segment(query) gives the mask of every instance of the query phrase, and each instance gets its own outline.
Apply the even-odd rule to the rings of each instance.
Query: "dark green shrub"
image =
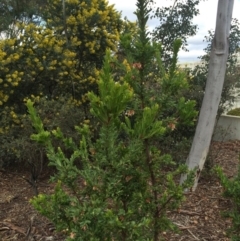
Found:
[[[227,111],[227,115],[240,116],[240,108],[236,108],[234,109],[233,109],[228,112]]]
[[[59,231],[65,231],[69,240],[83,241],[88,240],[144,241],[151,240],[157,241],[161,239],[162,232],[168,230],[176,230],[176,226],[167,217],[168,211],[177,209],[184,199],[184,189],[190,185],[190,180],[181,185],[176,181],[179,175],[188,172],[186,166],[175,162],[169,154],[161,152],[159,140],[164,141],[164,136],[179,127],[191,125],[196,117],[195,102],[181,97],[180,93],[182,89],[187,89],[188,83],[184,72],[178,70],[176,66],[178,52],[181,45],[181,40],[174,41],[174,54],[171,67],[168,74],[163,68],[159,54],[160,45],[151,42],[146,31],[146,26],[149,11],[147,1],[138,0],[136,14],[139,20],[139,29],[133,48],[135,50],[123,64],[117,62],[108,50],[97,84],[98,88],[97,94],[92,91],[87,94],[90,102],[92,120],[99,125],[95,126],[96,135],[91,131],[87,123],[74,127],[79,138],[67,137],[58,126],[52,130],[46,129],[33,106],[33,103],[29,100],[27,105],[34,128],[37,133],[32,135],[32,139],[45,146],[50,165],[55,167],[57,171],[52,180],[57,182],[55,192],[51,195],[40,194],[31,201],[36,209],[51,220]],[[61,146],[57,147],[53,144],[57,139],[70,153],[64,152]],[[120,76],[115,76],[118,72],[113,68],[121,68]],[[77,164],[79,159],[82,164],[80,169]],[[153,72],[152,63],[156,66],[155,72]]]
[[[32,135],[32,139],[44,144],[47,149],[47,154],[51,165],[56,168],[57,172],[53,179],[57,184],[54,194],[50,195],[40,194],[31,201],[37,210],[54,222],[58,230],[65,230],[69,236],[68,240],[125,240],[140,241],[151,240],[158,241],[163,231],[177,229],[167,217],[167,211],[178,208],[184,197],[184,189],[190,184],[190,180],[182,186],[174,181],[175,177],[187,171],[186,166],[178,165],[173,161],[170,155],[162,154],[152,142],[154,138],[163,136],[166,130],[162,122],[156,119],[159,109],[157,104],[149,105],[135,113],[136,120],[132,125],[130,117],[122,118],[128,106],[135,98],[133,90],[127,82],[115,83],[110,73],[110,55],[108,51],[103,69],[98,82],[99,94],[89,93],[92,114],[100,123],[98,139],[91,139],[92,135],[87,124],[75,128],[80,137],[80,142],[74,142],[72,137],[66,138],[58,127],[52,131],[44,130],[42,122],[34,110],[32,101],[28,101],[27,106],[37,134]],[[55,138],[61,140],[67,149],[71,150],[71,154],[68,158],[60,147],[54,148],[51,141]],[[76,159],[81,159],[82,169],[77,168]],[[124,77],[128,79],[128,75]]]
[[[26,166],[30,163],[36,165],[37,170],[42,157],[46,163],[46,161],[44,148],[37,143],[29,139],[34,130],[31,122],[26,114],[16,114],[15,109],[7,108],[4,112],[3,110],[0,121],[2,128],[2,133],[0,136],[0,143],[1,147],[0,152],[0,157],[5,167],[18,164],[22,166]],[[86,122],[90,121],[86,119],[86,115],[81,108],[76,108],[76,103],[68,96],[51,99],[44,97],[36,97],[32,96],[32,101],[34,101],[36,110],[38,111],[39,115],[43,121],[44,125],[47,130],[51,130],[58,126],[68,138],[70,136],[74,139],[76,139],[76,134],[74,126]],[[54,144],[56,147],[60,145],[64,149],[60,142],[55,139]]]

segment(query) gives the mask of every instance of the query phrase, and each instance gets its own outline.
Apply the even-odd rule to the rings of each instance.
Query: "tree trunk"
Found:
[[[208,74],[204,98],[201,109],[195,134],[189,155],[186,162],[187,165],[190,170],[196,169],[196,172],[194,184],[192,189],[194,192],[197,186],[199,177],[202,170],[208,153],[212,135],[213,133],[216,117],[223,87],[226,69],[226,63],[228,58],[229,46],[229,41],[228,41],[230,30],[234,0],[218,0],[218,7],[216,24],[215,35],[212,44]],[[181,183],[186,180],[187,176],[183,175],[180,182]]]

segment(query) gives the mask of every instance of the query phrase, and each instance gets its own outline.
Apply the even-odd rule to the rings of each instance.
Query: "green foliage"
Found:
[[[53,221],[59,231],[64,230],[68,236],[68,240],[152,240],[156,241],[160,239],[163,231],[177,229],[167,217],[167,212],[178,208],[184,198],[184,189],[190,185],[190,178],[181,187],[176,180],[180,175],[187,172],[186,166],[177,164],[170,155],[161,153],[157,140],[163,138],[174,129],[168,126],[175,118],[181,118],[178,125],[184,125],[192,123],[196,114],[194,107],[194,102],[182,98],[180,102],[176,99],[181,93],[181,88],[187,88],[187,82],[184,73],[177,70],[176,65],[177,52],[180,46],[179,41],[176,42],[175,57],[170,75],[163,71],[159,54],[159,45],[152,43],[146,31],[146,24],[149,12],[147,1],[138,0],[136,13],[139,20],[139,29],[135,44],[133,53],[129,52],[129,59],[119,63],[111,54],[109,50],[106,54],[104,64],[97,82],[98,92],[89,91],[90,111],[97,126],[95,136],[87,124],[79,125],[75,127],[79,137],[76,142],[70,137],[66,137],[58,127],[51,131],[45,129],[30,100],[27,104],[28,110],[36,132],[31,138],[45,145],[50,165],[54,166],[57,170],[56,175],[51,179],[57,183],[54,195],[40,195],[31,200],[35,208],[41,213]],[[56,148],[52,143],[56,139],[61,140],[70,152],[67,156],[61,147]],[[187,111],[191,112],[188,116],[184,116]],[[167,109],[174,112],[166,113]],[[81,169],[77,164],[80,160]],[[149,77],[154,68],[155,72]],[[165,90],[171,90],[168,94]],[[170,96],[174,92],[175,97]]]
[[[222,185],[224,189],[223,195],[228,198],[232,201],[232,205],[231,210],[227,212],[226,211],[225,216],[232,219],[232,226],[228,231],[228,233],[231,238],[231,240],[235,241],[239,241],[240,239],[240,165],[239,165],[237,174],[233,179],[229,179],[223,172],[223,170],[219,167],[216,168],[216,171],[220,179]]]
[[[100,79],[98,82],[98,90],[99,96],[96,96],[93,91],[89,93],[88,96],[91,103],[91,112],[95,117],[100,119],[101,122],[108,123],[113,119],[115,120],[122,112],[126,105],[132,99],[133,93],[130,87],[127,83],[123,83],[122,85],[118,82],[114,81],[111,76],[111,71],[110,62],[109,62],[103,66],[103,70],[100,75]],[[104,62],[110,61],[109,51],[108,55]],[[109,93],[111,89],[113,92]]]
[[[231,110],[227,113],[227,115],[240,116],[240,108],[236,108]]]
[[[196,34],[197,30],[197,26],[192,21],[194,17],[199,15],[199,11],[197,7],[200,1],[198,0],[196,1],[190,0],[173,1],[172,6],[166,7],[157,7],[154,12],[152,18],[159,21],[159,26],[155,27],[152,34],[153,34],[154,41],[162,43],[163,48],[162,57],[164,65],[168,68],[170,63],[172,63],[172,57],[173,51],[172,47],[175,40],[180,39],[182,40],[182,44],[181,48],[187,52],[187,38]],[[150,2],[154,3],[154,1],[152,0]]]
[[[71,236],[70,240],[157,240],[162,231],[175,228],[173,224],[167,219],[166,211],[177,208],[183,199],[183,189],[187,184],[180,186],[173,179],[180,174],[187,171],[185,166],[177,167],[169,155],[163,155],[153,146],[146,143],[154,137],[163,135],[165,130],[161,121],[154,120],[153,116],[156,116],[157,106],[145,107],[137,122],[132,127],[127,116],[122,120],[121,116],[125,111],[129,102],[133,101],[133,91],[125,81],[115,84],[109,72],[110,68],[110,52],[106,56],[105,63],[98,82],[99,94],[89,93],[91,111],[100,123],[99,138],[92,143],[88,125],[76,128],[81,138],[79,145],[74,144],[71,138],[65,138],[59,129],[50,132],[45,130],[30,100],[26,103],[37,134],[32,135],[32,139],[36,140],[46,146],[50,165],[55,166],[58,171],[53,180],[59,181],[53,195],[40,195],[32,200],[33,205],[44,215],[51,219],[55,224],[58,230],[64,230]],[[50,136],[60,138],[72,151],[71,157],[67,158],[60,148],[53,148]],[[75,162],[77,158],[81,158],[82,169],[78,169]],[[174,167],[174,172],[166,172],[165,167]],[[121,138],[120,133],[124,133],[125,138]],[[114,97],[122,101],[117,103]],[[49,207],[44,208],[47,202]]]
[[[178,59],[178,53],[183,44],[182,36],[180,38],[168,43],[170,48],[168,53],[168,48],[165,48],[165,42],[160,44],[155,42],[150,43],[149,38],[149,34],[146,30],[143,34],[140,26],[134,30],[139,32],[137,34],[132,30],[133,34],[125,34],[121,35],[119,52],[117,57],[122,61],[128,71],[132,70],[134,74],[129,80],[129,82],[134,89],[135,93],[142,97],[141,103],[144,101],[149,104],[149,99],[152,103],[156,102],[161,110],[159,114],[159,119],[164,119],[164,125],[168,129],[163,138],[156,140],[159,144],[164,152],[173,154],[181,162],[185,161],[190,146],[190,142],[195,130],[195,125],[197,114],[195,109],[196,103],[193,99],[195,98],[196,94],[192,96],[190,94],[192,86],[191,76],[186,72],[177,68],[176,66]],[[136,111],[138,108],[137,103],[133,106],[129,107]],[[148,18],[141,18],[140,24],[146,22]],[[169,57],[167,62],[164,56],[167,52]],[[145,70],[141,70],[141,66],[146,66]],[[137,48],[146,50],[141,52]],[[133,120],[136,118],[132,117],[130,118]],[[139,41],[140,35],[142,39]],[[118,76],[119,73],[114,73]]]
[[[134,123],[138,118],[131,113],[138,113],[144,106],[158,104],[159,110],[156,119],[162,121],[163,125],[166,129],[165,134],[151,141],[159,146],[163,153],[168,153],[173,154],[173,158],[179,163],[186,160],[187,153],[190,145],[190,139],[193,135],[189,135],[189,127],[194,128],[197,115],[197,111],[195,109],[195,101],[191,100],[194,98],[182,98],[189,90],[190,85],[189,76],[187,73],[177,68],[176,64],[178,56],[178,52],[181,47],[182,42],[180,39],[176,39],[172,44],[172,56],[168,68],[164,68],[165,63],[162,62],[162,55],[164,55],[165,47],[155,42],[151,43],[149,35],[144,24],[147,20],[149,16],[142,16],[139,25],[138,33],[130,44],[129,38],[122,38],[120,42],[121,46],[127,46],[127,57],[128,61],[123,60],[127,70],[132,69],[133,76],[128,80],[138,97],[130,107],[129,115],[132,123]],[[148,13],[150,12],[150,5],[147,5],[152,1],[145,1]],[[140,11],[136,11],[138,14]]]
[[[41,170],[40,163],[40,159],[43,158],[44,165],[47,162],[45,152],[43,147],[35,142],[30,140],[29,137],[33,132],[33,127],[28,117],[25,113],[17,115],[12,106],[3,111],[2,110],[1,118],[2,128],[0,128],[1,133],[0,144],[1,145],[0,156],[4,163],[5,167],[12,165],[21,165],[26,166],[30,164],[35,166],[37,170]],[[76,104],[72,101],[70,97],[67,96],[54,99],[49,99],[45,97],[38,98],[33,96],[31,99],[35,103],[35,107],[46,129],[51,130],[59,126],[66,136],[71,137],[75,140],[78,138],[74,126],[80,123],[88,123],[91,121],[86,118],[85,114],[81,108],[76,109]],[[67,151],[65,147],[56,139],[53,144],[56,146],[61,146],[66,153]]]

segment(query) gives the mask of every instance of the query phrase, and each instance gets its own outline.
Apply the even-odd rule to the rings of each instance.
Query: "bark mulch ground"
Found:
[[[164,233],[165,240],[174,241],[191,241],[195,240],[208,241],[226,241],[230,240],[227,236],[227,230],[231,224],[231,220],[223,217],[222,212],[228,210],[231,206],[231,201],[222,197],[222,188],[217,178],[206,168],[202,174],[196,191],[193,193],[186,194],[186,200],[177,211],[169,213],[169,216],[172,220],[179,228],[180,232],[176,234],[168,232]],[[54,227],[50,221],[40,215],[34,210],[29,201],[34,195],[34,191],[27,181],[29,173],[18,171],[2,171],[0,173],[0,241],[12,240],[23,241],[64,241],[64,234],[56,233]],[[232,141],[228,142],[213,142],[211,146],[211,165],[219,165],[223,168],[226,175],[232,177],[236,174],[237,170],[240,147],[240,141]],[[40,178],[38,186],[39,193],[51,193],[53,190],[53,185],[48,182],[47,176]]]

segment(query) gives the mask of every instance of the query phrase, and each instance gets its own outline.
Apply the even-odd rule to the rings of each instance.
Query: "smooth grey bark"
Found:
[[[221,97],[224,81],[226,70],[226,65],[228,57],[229,47],[229,36],[233,10],[234,0],[218,0],[218,6],[215,33],[214,39],[213,39],[211,52],[210,57],[209,68],[204,97],[203,100],[196,130],[192,145],[186,163],[189,169],[192,170],[196,169],[195,180],[192,189],[194,192],[197,186],[199,177],[204,165],[208,153],[211,140],[213,132],[218,109]],[[181,178],[180,183],[182,183],[188,177],[184,174]]]

